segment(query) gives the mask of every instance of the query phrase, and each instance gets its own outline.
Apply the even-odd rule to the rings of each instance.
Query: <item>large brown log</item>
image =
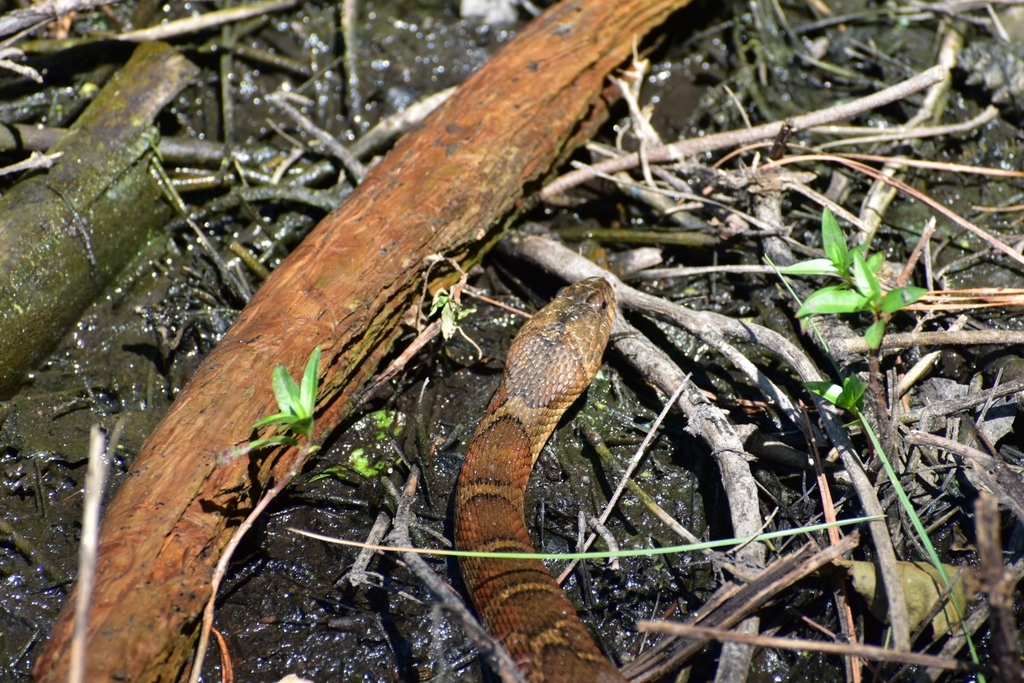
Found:
[[[284,451],[218,468],[216,458],[223,449],[252,439],[250,424],[276,410],[269,381],[273,366],[282,362],[296,376],[315,345],[323,347],[317,430],[320,439],[354,408],[351,401],[395,340],[401,315],[419,297],[426,256],[439,253],[465,262],[478,259],[501,235],[511,215],[524,208],[526,188],[534,188],[580,141],[605,110],[599,96],[607,74],[629,56],[635,36],[642,36],[689,0],[586,0],[559,3],[540,16],[463,85],[457,94],[376,166],[346,203],[326,218],[266,282],[191,381],[146,444],[107,511],[102,530],[98,578],[89,627],[87,681],[174,681],[193,644],[198,616],[209,595],[209,577],[225,543],[270,476],[279,476],[293,463],[294,452]],[[70,598],[34,670],[37,681],[66,681],[74,602]]]

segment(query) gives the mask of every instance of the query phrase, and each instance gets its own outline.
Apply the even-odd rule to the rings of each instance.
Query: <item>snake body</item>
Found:
[[[471,442],[457,484],[455,499],[455,538],[458,549],[534,553],[524,520],[524,494],[533,464],[565,410],[586,389],[600,365],[614,313],[615,302],[611,286],[603,278],[588,278],[568,287],[524,325],[508,351],[503,378]],[[495,638],[501,641],[530,683],[624,683],[625,679],[596,646],[562,590],[540,561],[475,558],[459,558],[462,574],[477,611]]]

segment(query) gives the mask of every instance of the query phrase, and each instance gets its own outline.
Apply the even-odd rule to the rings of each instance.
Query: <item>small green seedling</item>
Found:
[[[312,441],[321,349],[318,345],[312,353],[306,365],[301,384],[297,384],[288,372],[284,365],[277,365],[272,374],[272,385],[280,412],[262,419],[252,425],[252,429],[257,430],[270,425],[282,425],[282,432],[272,436],[251,441],[241,446],[229,449],[221,455],[223,460],[228,461],[263,447],[280,445],[297,447],[301,446],[296,436],[304,437],[307,443],[306,447],[310,454],[319,449]]]
[[[312,477],[310,482],[332,477],[345,480],[348,473],[353,472],[364,478],[373,478],[384,472],[390,472],[396,460],[392,449],[384,443],[391,434],[398,435],[402,432],[401,415],[381,409],[366,414],[350,426],[349,433],[365,435],[362,440],[365,446],[353,448],[348,454],[347,463],[330,466]]]
[[[312,435],[321,349],[317,346],[308,360],[300,386],[296,383],[283,364],[275,367],[272,376],[272,386],[281,412],[262,419],[253,425],[255,430],[273,424],[283,425],[286,432],[291,432],[305,437],[307,441],[312,440]],[[282,435],[259,440],[264,445],[271,444],[298,445],[297,440],[292,436]]]
[[[810,381],[804,383],[808,390],[842,409],[858,414],[863,408],[863,398],[867,385],[855,375],[851,375],[844,378],[842,387],[831,382],[825,381]]]
[[[391,467],[391,462],[386,459],[375,460],[368,456],[364,448],[357,448],[350,453],[349,458],[349,467],[365,478],[372,478]]]
[[[819,275],[839,277],[841,283],[814,291],[804,302],[796,315],[801,318],[817,314],[833,314],[870,312],[876,320],[865,333],[865,340],[874,353],[868,357],[871,368],[869,375],[873,393],[881,395],[878,385],[880,350],[885,325],[892,314],[919,300],[928,291],[920,287],[902,286],[883,293],[879,275],[884,262],[882,253],[868,255],[866,244],[849,249],[837,222],[827,207],[822,215],[822,243],[827,258],[810,260],[795,264],[779,272],[790,275]],[[864,415],[864,396],[867,386],[855,374],[843,378],[842,386],[829,382],[805,382],[805,386],[814,394],[853,414],[868,437],[904,510],[935,568],[942,585],[949,587],[951,583],[926,530],[871,424]],[[973,662],[979,661],[969,630],[964,626],[963,631]],[[963,625],[963,611],[954,601],[953,605]]]
[[[865,340],[871,349],[879,349],[886,324],[893,313],[914,303],[928,292],[923,288],[911,286],[900,287],[883,292],[879,275],[884,263],[884,256],[881,252],[867,255],[867,245],[859,245],[849,250],[839,225],[830,210],[825,208],[822,217],[822,242],[827,258],[804,261],[782,269],[782,273],[789,275],[821,275],[839,277],[841,283],[821,288],[810,295],[797,312],[797,317],[801,318],[816,314],[846,314],[867,311],[876,319],[864,334]]]
[[[433,317],[436,312],[440,311],[441,327],[441,332],[444,339],[449,340],[454,336],[455,332],[459,331],[458,322],[475,311],[477,309],[463,308],[460,302],[454,297],[449,294],[448,290],[441,288],[434,295],[428,317]]]

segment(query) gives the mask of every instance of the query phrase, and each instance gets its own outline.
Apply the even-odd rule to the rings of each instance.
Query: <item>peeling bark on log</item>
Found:
[[[87,680],[174,681],[192,647],[200,612],[209,595],[209,577],[224,545],[269,478],[285,473],[295,454],[284,450],[217,468],[217,453],[253,438],[249,425],[276,409],[270,386],[271,370],[280,362],[297,376],[315,344],[323,348],[316,438],[320,439],[354,409],[352,400],[397,337],[400,315],[419,298],[425,257],[435,253],[474,262],[499,238],[512,215],[525,207],[525,196],[580,142],[605,112],[599,97],[606,75],[629,56],[634,37],[642,36],[689,0],[586,0],[562,3],[547,10],[462,86],[457,94],[381,161],[346,203],[327,217],[265,283],[217,348],[209,356],[144,447],[105,516],[89,632]],[[66,679],[74,600],[70,598],[34,670],[36,680],[56,683]]]

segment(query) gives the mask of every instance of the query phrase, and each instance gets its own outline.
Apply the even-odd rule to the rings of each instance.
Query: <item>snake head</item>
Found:
[[[601,277],[590,277],[562,289],[554,299],[525,324],[511,346],[507,356],[504,387],[508,396],[517,396],[530,407],[564,409],[586,389],[600,365],[615,312],[615,296],[610,284]]]

